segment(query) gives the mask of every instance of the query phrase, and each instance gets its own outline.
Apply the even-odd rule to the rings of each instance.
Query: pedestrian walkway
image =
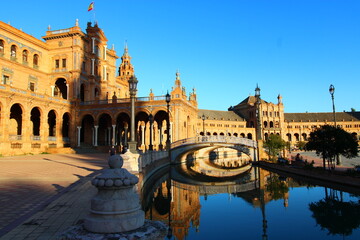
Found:
[[[55,234],[73,224],[80,219],[87,213],[89,208],[86,202],[90,200],[96,189],[89,184],[89,180],[93,178],[102,168],[107,166],[107,162],[108,154],[102,153],[95,154],[52,154],[6,157],[0,157],[0,204],[1,208],[0,221],[0,239],[54,239]]]
[[[321,156],[317,156],[315,152],[312,151],[308,152],[301,151],[297,151],[289,154],[288,157],[290,159],[295,159],[295,156],[299,153],[302,159],[305,161],[305,160],[310,163],[314,160],[314,166],[317,167],[323,167],[323,160]],[[336,170],[341,171],[345,171],[348,169],[354,169],[355,164],[356,165],[360,165],[360,157],[349,159],[342,156],[339,158],[341,159],[341,163],[340,165],[336,165]]]

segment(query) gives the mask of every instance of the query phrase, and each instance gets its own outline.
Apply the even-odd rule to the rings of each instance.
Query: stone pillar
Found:
[[[55,86],[51,86],[51,96],[54,97],[54,90]]]
[[[94,139],[93,144],[94,146],[98,146],[98,127],[100,126],[96,125],[94,127]]]
[[[113,132],[112,137],[112,146],[115,146],[115,137],[116,129],[116,125],[112,125],[112,134]]]
[[[142,146],[145,145],[145,131],[144,133],[145,129],[145,126],[143,125],[141,125],[141,140],[142,140],[141,144]]]
[[[172,132],[173,126],[172,128],[173,124],[174,123],[170,122],[170,127],[169,131],[170,135],[170,141],[173,142],[173,136],[172,138],[173,134]],[[178,140],[177,138],[176,140]]]
[[[66,84],[67,90],[67,96],[66,100],[67,100],[71,99],[69,97],[69,84]]]
[[[80,147],[81,141],[80,143],[81,139],[81,126],[77,126],[77,146]]]
[[[91,59],[91,75],[94,75],[95,70],[94,72],[95,68],[95,59]]]
[[[127,146],[128,138],[127,134],[128,136],[128,127],[125,127],[124,130],[124,146],[128,147]]]
[[[109,159],[109,163],[110,169],[104,169],[102,174],[92,180],[93,185],[98,188],[98,193],[91,201],[91,206],[90,215],[84,220],[84,226],[87,231],[98,233],[117,233],[134,230],[143,226],[145,221],[145,214],[141,209],[139,197],[135,189],[135,185],[140,180],[135,176],[122,167],[124,159],[118,155],[112,155]],[[128,155],[132,155],[128,151]]]

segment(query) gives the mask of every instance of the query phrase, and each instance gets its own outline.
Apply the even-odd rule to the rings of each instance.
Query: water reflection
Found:
[[[142,204],[148,219],[163,221],[168,225],[168,239],[257,239],[345,239],[360,239],[360,211],[359,202],[356,196],[329,189],[318,187],[273,173],[259,168],[252,168],[241,174],[223,179],[199,175],[195,175],[188,171],[184,171],[184,165],[166,169],[147,180],[142,189]]]
[[[326,197],[319,201],[310,203],[309,207],[313,214],[312,216],[316,221],[318,225],[320,225],[321,229],[327,229],[328,233],[332,235],[339,235],[348,236],[352,234],[353,230],[359,228],[360,224],[360,206],[359,202],[351,201],[345,202],[342,196],[342,192],[330,189],[330,194],[327,193],[327,189],[325,189],[326,193]]]

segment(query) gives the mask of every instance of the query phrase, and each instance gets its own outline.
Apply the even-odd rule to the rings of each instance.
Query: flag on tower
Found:
[[[93,10],[94,6],[94,2],[91,2],[88,8],[88,12],[89,11]]]

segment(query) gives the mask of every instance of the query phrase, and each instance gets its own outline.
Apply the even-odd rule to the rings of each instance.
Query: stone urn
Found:
[[[98,233],[117,233],[134,230],[144,225],[145,215],[141,208],[138,194],[135,190],[135,184],[137,184],[139,179],[122,167],[123,165],[123,158],[119,155],[110,155],[108,162],[111,169],[104,169],[103,172],[92,180],[92,185],[98,188],[98,193],[91,201],[90,215],[84,220],[84,226],[87,231]]]

